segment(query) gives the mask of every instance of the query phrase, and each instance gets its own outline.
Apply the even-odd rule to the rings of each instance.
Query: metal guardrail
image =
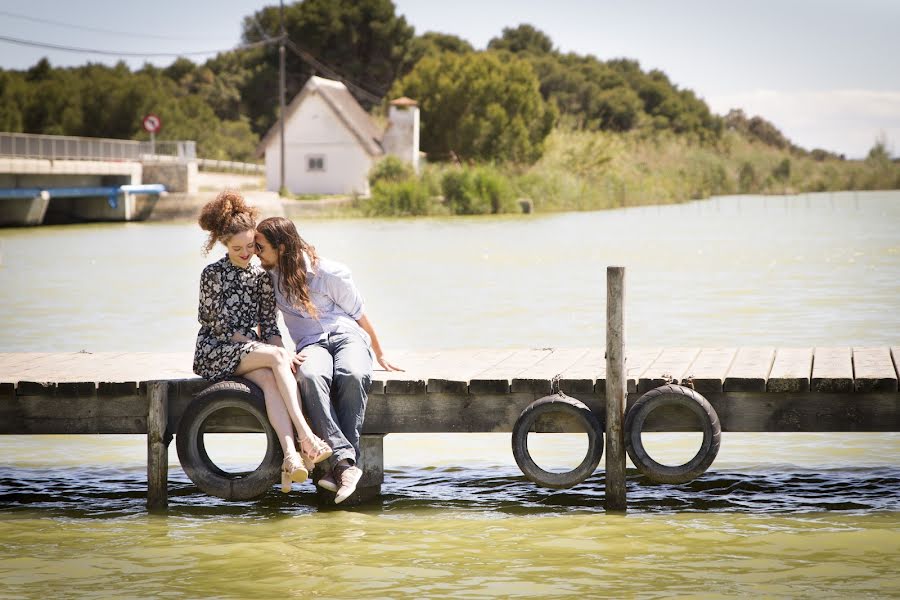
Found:
[[[141,161],[164,160],[189,161],[196,160],[196,141],[143,141],[97,138],[0,132],[0,156],[43,159],[69,159],[115,161]]]

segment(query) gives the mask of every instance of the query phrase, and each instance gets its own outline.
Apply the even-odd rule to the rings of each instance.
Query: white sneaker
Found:
[[[317,484],[320,487],[331,492],[338,492],[338,486],[336,482],[332,471],[328,470],[322,477],[318,479]]]
[[[350,466],[342,471],[338,478],[340,481],[340,486],[336,493],[335,504],[339,504],[349,497],[355,492],[358,483],[363,473],[362,470],[355,466]]]

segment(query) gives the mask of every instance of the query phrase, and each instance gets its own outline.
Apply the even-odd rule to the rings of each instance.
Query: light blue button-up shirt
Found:
[[[277,267],[269,272],[274,287],[277,307],[282,313],[290,336],[296,343],[297,351],[310,344],[326,339],[329,334],[354,332],[370,343],[369,335],[358,325],[357,320],[364,314],[364,300],[352,280],[350,269],[341,263],[320,258],[317,270],[307,269],[307,280],[310,296],[318,312],[317,318],[312,318],[304,308],[290,305],[278,284],[279,274]]]

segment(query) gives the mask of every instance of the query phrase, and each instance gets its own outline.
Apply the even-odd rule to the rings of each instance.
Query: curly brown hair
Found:
[[[239,192],[232,190],[224,190],[218,194],[216,198],[202,207],[198,223],[202,229],[210,233],[204,248],[204,253],[208,253],[218,241],[225,242],[234,235],[245,231],[255,229],[256,225],[255,220],[257,213],[257,209],[246,204],[245,200]]]
[[[283,217],[270,217],[260,222],[256,230],[263,235],[272,247],[279,252],[278,264],[279,278],[278,284],[291,305],[297,307],[302,306],[311,317],[317,317],[317,311],[310,297],[307,279],[307,267],[305,255],[310,260],[310,265],[314,270],[318,265],[319,259],[315,247],[307,243],[299,234],[293,222]]]

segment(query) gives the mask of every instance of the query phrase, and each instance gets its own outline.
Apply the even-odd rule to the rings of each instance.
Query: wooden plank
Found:
[[[589,352],[589,348],[571,349],[561,349],[557,348],[525,372],[512,379],[511,388],[511,393],[521,393],[532,392],[542,397],[551,393],[551,383],[554,377],[559,376]]]
[[[704,395],[716,411],[724,432],[887,432],[900,430],[900,405],[896,393],[845,393],[825,394],[813,393],[726,392]],[[685,411],[670,411],[663,420],[655,417],[664,415],[662,408],[647,419],[643,431],[696,431],[696,418]],[[632,397],[630,404],[638,399]]]
[[[483,349],[475,351],[463,351],[457,362],[445,364],[439,373],[429,378],[427,384],[427,393],[445,393],[468,394],[469,380],[480,372],[504,360],[513,354],[515,350]]]
[[[137,394],[138,389],[138,381],[116,382],[110,382],[102,381],[97,384],[97,395],[101,397],[120,396],[125,396]]]
[[[370,399],[363,428],[363,433],[419,433],[510,432],[522,411],[537,398],[533,393],[514,393],[481,395],[469,394],[465,395],[436,393],[428,393],[424,395],[396,395],[388,394]],[[605,413],[599,398],[592,395],[582,399],[602,419]],[[551,427],[554,422],[552,417],[541,425]],[[560,418],[560,424],[568,423],[566,419]],[[572,432],[584,431],[576,428]]]
[[[29,353],[24,352],[20,353],[0,353],[0,381],[8,383],[12,383],[19,379],[18,374],[30,361],[30,360],[39,353]]]
[[[898,378],[891,358],[890,349],[886,347],[877,348],[869,347],[852,349],[854,376],[854,392],[894,392],[898,391]]]
[[[812,393],[722,392],[706,396],[717,412],[724,432],[870,431],[877,432],[900,431],[900,405],[896,392],[829,394]],[[372,399],[363,428],[364,433],[511,432],[515,422],[522,410],[535,400],[534,394],[511,393],[486,395],[431,394],[423,395],[386,395]],[[696,429],[696,418],[683,411],[673,411],[666,416],[677,421],[649,421],[647,431],[692,431]],[[601,419],[605,420],[604,397],[590,395],[582,399]],[[639,398],[635,395],[629,395],[629,406]],[[550,424],[542,423],[543,430],[552,429]],[[565,431],[579,431],[569,426]],[[565,426],[566,420],[560,420],[560,425]]]
[[[747,347],[740,348],[727,375],[722,389],[727,392],[762,392],[766,391],[766,384],[775,356],[775,347]]]
[[[510,393],[512,379],[518,375],[526,371],[552,353],[551,349],[530,349],[514,351],[510,356],[472,376],[469,382],[469,394]]]
[[[678,384],[687,374],[687,370],[699,353],[699,348],[670,348],[664,350],[647,368],[638,379],[637,392],[642,394],[650,390],[670,382]]]
[[[25,380],[16,383],[16,392],[17,396],[28,396],[51,397],[56,395],[57,382],[48,381],[33,381]]]
[[[13,402],[0,402],[0,434],[59,434],[146,433],[147,399],[133,395],[128,397],[90,398],[61,398],[49,396],[17,396]]]
[[[731,348],[703,348],[688,369],[684,384],[702,394],[719,392],[723,390],[725,377],[737,353],[737,349]]]
[[[627,390],[628,394],[636,394],[638,390],[638,382],[641,376],[647,369],[663,352],[663,348],[653,347],[636,347],[630,349],[626,347],[626,364]],[[601,384],[599,378],[598,380],[598,388]]]
[[[395,372],[379,371],[379,377],[384,383],[384,393],[425,393],[426,389],[428,376],[434,367],[434,358],[440,354],[432,350],[431,352],[407,352],[398,358],[397,366],[402,367],[404,371]]]
[[[605,379],[606,364],[605,359],[605,350],[601,348],[591,348],[588,352],[560,374],[560,388],[564,393],[581,398],[586,395],[595,395],[595,384],[598,379]],[[605,382],[603,392],[605,395]]]
[[[813,348],[778,348],[766,385],[766,391],[778,393],[793,392],[809,392],[813,358]]]
[[[813,367],[810,390],[816,392],[850,392],[853,388],[853,376],[852,355],[850,347],[842,347],[840,348],[816,348],[814,352]]]
[[[368,394],[380,394],[384,392],[385,382],[393,377],[393,372],[389,372],[384,370],[377,361],[373,359],[373,366],[372,379]],[[395,365],[405,370],[399,373],[398,378],[403,378],[416,379],[407,375],[408,371],[407,366],[404,362],[404,358],[408,355],[408,350],[396,350],[391,352],[390,359]]]
[[[900,380],[900,346],[892,346],[891,349],[891,353],[894,364],[895,372],[898,376],[898,380]]]
[[[156,379],[179,379],[192,377],[192,353],[0,353],[0,382],[29,381],[33,382],[80,383],[104,381],[111,382],[144,381]]]

